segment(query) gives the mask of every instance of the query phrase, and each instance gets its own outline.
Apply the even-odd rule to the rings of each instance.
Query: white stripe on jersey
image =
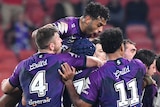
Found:
[[[61,34],[67,33],[68,29],[68,24],[67,24],[63,22],[58,22],[57,25],[57,27]],[[55,24],[54,23],[54,25],[55,25]]]

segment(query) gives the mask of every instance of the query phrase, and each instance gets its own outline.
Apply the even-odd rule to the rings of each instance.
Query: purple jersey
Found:
[[[152,84],[153,85],[149,85],[145,87],[144,92],[143,99],[142,100],[143,106],[141,107],[153,107],[153,100],[157,93],[158,89],[156,85]]]
[[[93,68],[89,68],[81,70],[76,70],[76,74],[73,80],[74,85],[78,94],[82,94],[81,93],[85,84],[85,79],[89,76],[91,72],[94,72],[92,71],[98,68],[96,67],[91,67]],[[63,97],[63,106],[66,107],[73,107],[73,105],[68,94],[67,89],[65,89]]]
[[[80,30],[79,22],[79,18],[77,17],[67,17],[62,19],[61,19],[53,23],[53,25],[57,27],[59,31],[60,36],[63,40],[63,44],[62,49],[63,51],[71,48],[75,40],[82,38],[85,38],[90,36],[85,34]]]
[[[95,104],[98,101],[101,106],[102,107],[126,107],[130,106],[130,107],[134,106],[139,107],[141,106],[142,84],[143,78],[145,73],[146,73],[144,64],[139,60],[136,59],[129,61],[125,59],[121,58],[118,59],[113,61],[109,61],[97,70],[91,73],[89,77],[86,80],[85,88],[82,91],[81,95],[81,99],[91,104]]]
[[[86,57],[84,56],[78,56],[72,53],[53,54],[41,53],[37,53],[25,60],[19,63],[19,64],[16,68],[13,74],[10,78],[9,80],[13,87],[21,87],[24,93],[25,98],[26,98],[27,107],[29,106],[48,107],[60,107],[61,105],[61,97],[63,93],[64,84],[63,83],[59,74],[58,69],[61,69],[61,64],[64,62],[66,62],[71,65],[75,67],[82,67],[84,68],[86,64]]]

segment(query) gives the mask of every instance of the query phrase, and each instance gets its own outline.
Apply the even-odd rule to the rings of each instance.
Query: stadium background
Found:
[[[149,8],[148,14],[146,18],[148,22],[148,25],[143,24],[139,23],[129,24],[127,26],[123,27],[123,30],[125,34],[125,38],[129,38],[130,39],[134,42],[136,43],[136,47],[139,49],[143,48],[152,50],[156,52],[158,54],[160,51],[160,4],[160,0],[145,0],[145,1],[148,6],[148,10]],[[5,78],[9,77],[13,71],[14,67],[18,64],[18,62],[24,59],[33,54],[36,50],[33,42],[29,36],[28,38],[31,44],[30,48],[22,49],[17,52],[12,46],[15,41],[13,40],[16,35],[16,33],[12,34],[14,30],[13,28],[12,30],[13,24],[13,20],[6,26],[8,27],[4,29],[2,25],[3,22],[1,12],[0,15],[0,24],[1,22],[0,31],[0,82]],[[27,22],[29,19],[30,23],[30,26],[28,32],[31,37],[31,32],[35,29],[48,23],[54,22],[57,19],[54,17],[55,13],[59,11],[55,9],[56,5],[60,0],[26,0],[25,5],[23,6],[25,9],[24,13],[25,17],[24,18],[28,17],[27,18]],[[78,12],[72,16],[79,16],[82,14],[82,10],[80,13],[79,9],[81,9],[77,6],[80,6],[85,7],[86,4],[85,4],[87,0],[69,0],[72,6],[76,8]],[[133,0],[120,0],[121,5],[124,10],[128,2]],[[99,2],[105,5],[107,5],[108,4],[110,0],[95,0],[93,1]],[[1,0],[0,1],[0,9],[2,10],[3,3],[5,0]],[[111,24],[106,24],[105,29],[109,28],[114,26]],[[20,0],[7,0],[5,1],[22,1]],[[2,93],[0,90],[0,95],[1,97]],[[7,33],[10,32],[9,34]]]

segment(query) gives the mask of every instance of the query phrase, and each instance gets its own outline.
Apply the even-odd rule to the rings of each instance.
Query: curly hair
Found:
[[[118,50],[121,46],[121,45],[123,42],[123,34],[120,28],[110,28],[112,29],[107,29],[100,35],[100,39],[103,51],[107,53],[113,53]]]
[[[101,18],[103,18],[108,21],[109,19],[109,9],[103,5],[99,4],[101,3],[94,2],[90,2],[86,7],[84,11],[84,12],[83,16],[87,16],[88,15],[92,17],[93,19],[97,19],[100,15]]]

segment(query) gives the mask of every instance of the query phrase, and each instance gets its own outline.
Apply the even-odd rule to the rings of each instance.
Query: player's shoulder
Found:
[[[80,19],[77,17],[64,17],[66,18],[62,18],[56,21],[57,22],[63,22],[67,23],[74,22],[78,21]]]
[[[80,17],[75,17],[69,16],[71,17],[65,17],[65,19],[70,20],[78,20],[79,18]]]
[[[137,69],[142,69],[140,70],[146,72],[146,68],[145,65],[141,60],[137,59],[133,59],[132,61],[131,59],[131,62],[133,66],[139,68]]]
[[[132,59],[131,62],[132,63],[137,65],[144,66],[143,62],[141,60],[137,59]]]

